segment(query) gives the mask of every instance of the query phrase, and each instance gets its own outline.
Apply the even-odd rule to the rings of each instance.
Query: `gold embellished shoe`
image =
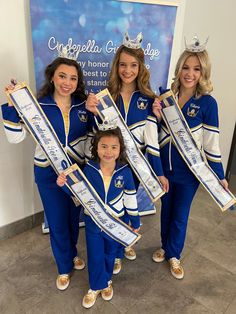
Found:
[[[127,259],[131,260],[135,260],[136,258],[136,254],[135,250],[131,247],[126,247],[125,250],[124,255]]]
[[[161,248],[159,249],[154,252],[152,257],[153,261],[157,262],[158,263],[159,263],[165,260],[165,251]]]
[[[120,273],[122,266],[122,260],[120,258],[116,258],[115,261],[114,265],[113,274],[117,274]]]
[[[108,285],[109,286],[101,291],[101,295],[103,299],[104,300],[109,301],[111,300],[113,296],[113,292],[112,281],[109,281]]]
[[[178,259],[174,257],[169,259],[170,267],[171,274],[177,279],[183,279],[184,275],[184,270],[180,263],[180,259],[179,261]]]
[[[83,307],[88,308],[92,307],[95,303],[98,295],[100,294],[101,290],[95,290],[89,289],[87,294],[83,297],[83,301],[82,302]]]
[[[58,289],[62,291],[67,289],[70,283],[70,278],[69,274],[62,274],[58,275],[58,276],[56,280],[56,285]]]
[[[74,269],[79,270],[81,270],[85,268],[85,264],[84,260],[77,256],[73,259],[74,267]]]

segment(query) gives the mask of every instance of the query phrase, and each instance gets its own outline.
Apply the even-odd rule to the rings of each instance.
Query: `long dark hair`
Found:
[[[97,131],[91,142],[91,148],[92,160],[99,162],[99,159],[97,151],[98,149],[98,144],[102,137],[108,136],[113,137],[111,136],[116,137],[119,139],[120,147],[120,154],[117,160],[119,162],[123,164],[127,162],[127,159],[126,150],[122,134],[119,127],[117,127],[117,128],[109,130],[103,131]]]
[[[83,78],[83,74],[79,64],[74,60],[69,59],[60,57],[57,57],[52,63],[47,66],[44,73],[45,79],[43,86],[40,89],[37,96],[38,98],[49,95],[49,94],[53,94],[55,89],[54,85],[51,81],[54,74],[58,67],[62,64],[75,67],[77,71],[78,77],[78,82],[76,90],[74,91],[72,95],[79,97],[81,100],[85,100],[87,97],[85,93],[85,84]]]

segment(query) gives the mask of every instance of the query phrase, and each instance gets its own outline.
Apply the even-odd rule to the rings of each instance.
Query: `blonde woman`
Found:
[[[213,88],[210,79],[210,75],[211,67],[209,57],[204,45],[201,46],[197,38],[193,45],[188,46],[185,51],[181,54],[176,66],[175,75],[171,88],[178,100],[178,103],[187,122],[198,145],[204,152],[210,166],[220,179],[223,185],[227,190],[228,184],[224,177],[224,173],[221,161],[221,157],[219,145],[219,128],[217,102],[210,94]],[[199,182],[190,170],[179,153],[175,145],[172,144],[170,135],[162,120],[160,135],[159,136],[160,152],[164,175],[169,179],[169,192],[162,197],[161,220],[161,233],[162,247],[153,253],[153,260],[156,262],[169,261],[171,274],[178,279],[184,278],[184,270],[180,262],[181,255],[184,245],[190,208],[193,199],[198,187]],[[155,105],[153,110],[159,118],[158,105]]]

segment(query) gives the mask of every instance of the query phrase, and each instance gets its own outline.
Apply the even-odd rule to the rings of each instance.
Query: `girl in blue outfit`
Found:
[[[141,47],[142,37],[141,32],[134,41],[130,39],[128,34],[126,33],[122,44],[117,51],[113,60],[108,84],[108,88],[114,101],[119,109],[137,144],[144,154],[146,152],[148,160],[162,184],[165,191],[168,192],[168,182],[163,174],[160,157],[158,138],[158,125],[157,120],[152,111],[152,106],[156,100],[156,96],[150,87],[149,79],[150,75],[145,65],[144,51]],[[121,258],[125,255],[126,258],[133,260],[137,257],[133,248],[124,249],[120,250],[115,263],[114,273],[117,274],[121,271]],[[96,115],[96,106],[98,102],[95,95],[90,94],[87,101],[87,108]],[[139,184],[138,180],[135,176],[135,184],[137,189]]]
[[[97,132],[92,142],[92,159],[86,165],[84,169],[84,173],[101,198],[112,210],[111,214],[116,216],[126,223],[131,221],[131,226],[134,232],[138,232],[140,225],[140,220],[137,205],[136,192],[132,172],[126,162],[125,148],[124,143],[120,129],[117,126],[116,128]],[[111,238],[96,225],[90,217],[88,212],[85,209],[85,228],[87,247],[88,268],[90,289],[83,299],[82,305],[87,309],[93,306],[97,297],[100,293],[104,300],[110,300],[113,296],[113,291],[111,279],[115,260],[119,243]],[[58,178],[57,182],[59,186],[63,186],[66,180],[65,174],[61,174]]]
[[[178,103],[187,122],[194,138],[199,148],[203,151],[210,166],[220,179],[223,186],[227,189],[228,185],[224,177],[224,173],[221,161],[221,157],[219,145],[219,128],[217,102],[210,94],[212,90],[212,85],[210,79],[210,61],[205,46],[200,46],[198,39],[194,44],[183,52],[176,65],[174,81],[171,88],[178,99]],[[191,203],[199,185],[199,182],[190,170],[172,142],[167,128],[162,121],[159,137],[161,159],[164,172],[169,181],[169,192],[162,197],[161,220],[161,233],[162,247],[153,253],[153,260],[156,262],[169,261],[171,274],[178,279],[184,278],[184,270],[180,263],[180,258],[184,245]],[[160,105],[155,103],[154,112],[160,117],[159,111]]]
[[[82,72],[77,62],[66,58],[57,58],[45,69],[45,82],[38,95],[38,101],[46,116],[52,125],[60,141],[67,152],[73,163],[83,164],[86,156],[85,148],[85,141],[87,140],[92,118],[91,113],[87,112],[85,105],[86,98]],[[70,282],[70,274],[73,269],[82,269],[86,266],[84,262],[78,255],[76,246],[79,232],[79,217],[81,207],[76,207],[71,197],[56,185],[57,175],[39,145],[37,145],[34,158],[34,168],[35,178],[48,222],[49,224],[51,245],[57,266],[59,274],[56,281],[57,288],[64,291],[68,286]],[[14,107],[10,104],[4,104],[2,108],[4,122],[4,126],[8,140],[12,143],[18,143],[24,140],[27,134],[27,131],[18,114]],[[14,89],[11,85],[6,89]]]

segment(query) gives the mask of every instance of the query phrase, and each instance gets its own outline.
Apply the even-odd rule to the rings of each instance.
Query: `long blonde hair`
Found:
[[[145,65],[144,54],[144,52],[142,48],[136,49],[127,48],[126,46],[122,45],[118,48],[118,49],[113,60],[110,74],[108,84],[108,88],[114,100],[117,101],[118,97],[119,97],[122,85],[122,82],[119,76],[118,72],[120,56],[122,52],[126,53],[132,56],[138,61],[139,67],[139,72],[136,81],[136,89],[137,89],[143,94],[149,97],[154,98],[156,97],[150,86],[150,74]]]
[[[213,89],[213,87],[210,79],[211,71],[211,66],[208,54],[206,50],[205,50],[201,52],[192,52],[185,50],[180,56],[178,61],[176,65],[173,82],[171,86],[171,88],[174,94],[177,94],[179,91],[181,83],[180,82],[180,74],[182,70],[183,66],[188,58],[192,56],[196,56],[198,59],[200,64],[201,70],[200,68],[201,74],[201,75],[198,83],[196,87],[195,97],[198,98],[203,95],[209,94]]]

